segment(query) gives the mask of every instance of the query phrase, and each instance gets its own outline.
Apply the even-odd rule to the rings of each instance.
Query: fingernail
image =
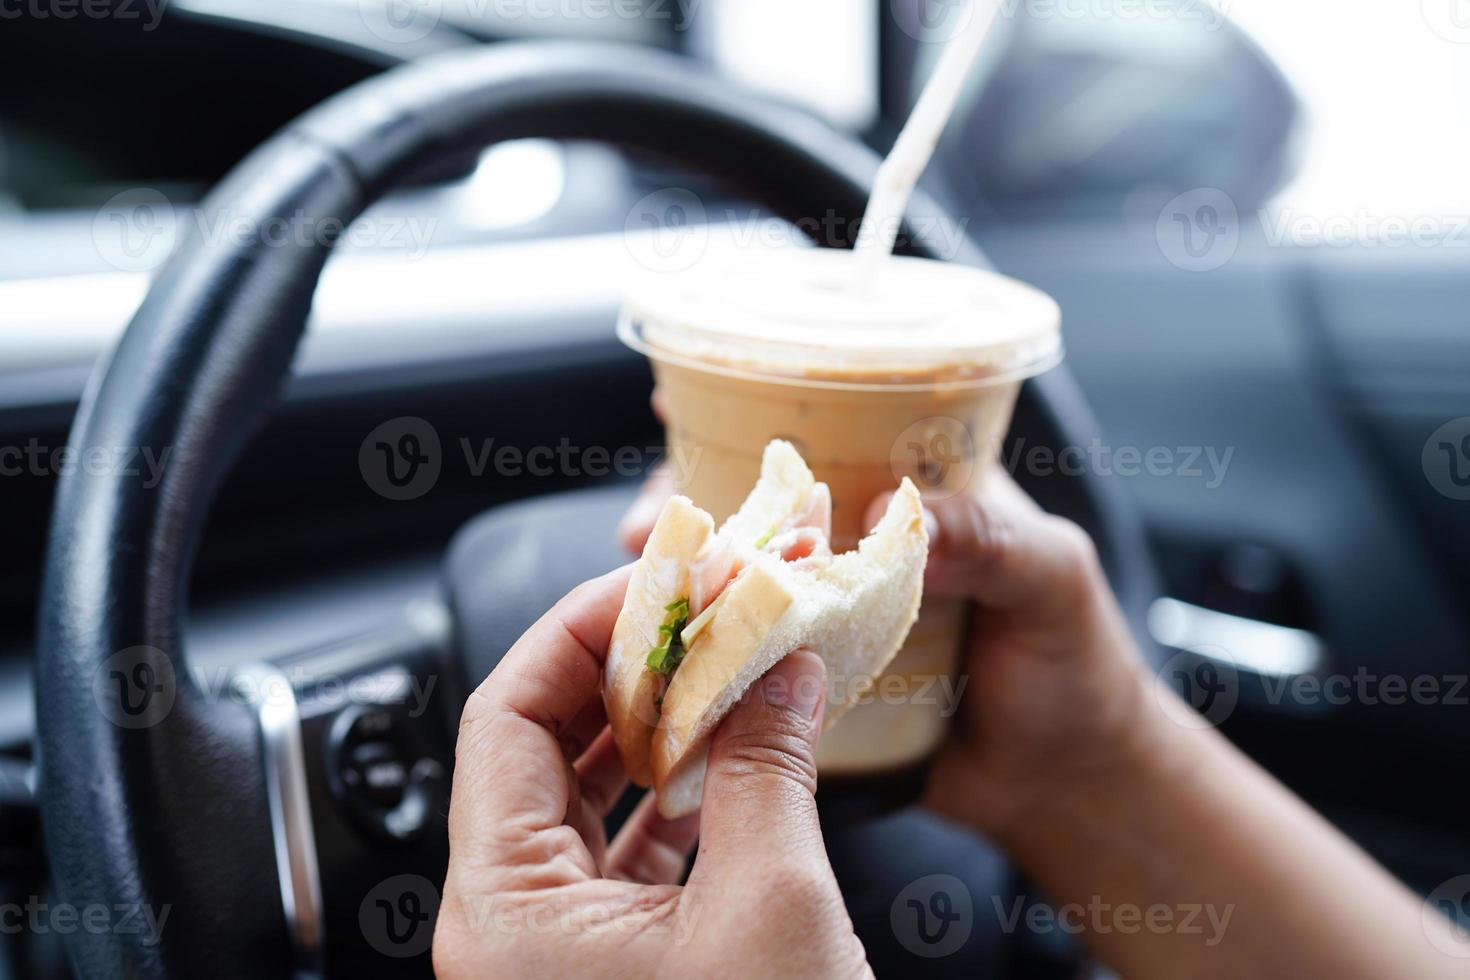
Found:
[[[808,650],[798,650],[789,655],[768,674],[761,688],[767,704],[788,705],[806,719],[814,718],[824,696],[826,679],[824,662],[815,654]]]

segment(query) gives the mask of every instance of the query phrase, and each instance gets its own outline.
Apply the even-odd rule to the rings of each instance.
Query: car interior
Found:
[[[522,632],[575,584],[629,561],[613,529],[665,449],[648,362],[614,333],[625,286],[671,229],[708,247],[851,247],[872,181],[939,53],[924,37],[958,7],[926,0],[662,0],[530,2],[246,0],[36,0],[0,19],[0,493],[6,520],[0,582],[0,977],[430,975],[429,929],[448,861],[446,822],[456,727],[465,699]],[[908,213],[898,251],[1001,270],[1052,295],[1063,310],[1064,364],[1025,384],[1000,461],[1032,497],[1090,532],[1134,634],[1154,667],[1222,732],[1422,896],[1470,869],[1470,833],[1455,803],[1470,687],[1470,330],[1462,156],[1467,41],[1407,4],[1400,13],[1170,0],[1156,16],[1119,17],[1113,4],[1011,4],[988,41]],[[997,849],[919,808],[910,778],[818,788],[829,852],[855,926],[877,976],[1111,977],[1072,936],[1002,930],[989,898],[1033,894]],[[889,929],[889,908],[907,882],[933,872],[959,876],[977,898],[977,924],[956,956],[925,958]],[[111,910],[171,895],[169,921],[70,929],[45,909],[82,891]],[[1324,55],[1317,17],[1381,46],[1383,71]],[[132,714],[111,713],[98,693],[113,684],[167,691]],[[280,218],[281,248],[229,231],[239,215]],[[342,217],[325,237],[290,224],[301,213]]]

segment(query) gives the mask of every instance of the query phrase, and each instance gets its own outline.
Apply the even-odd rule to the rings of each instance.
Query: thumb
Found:
[[[831,872],[822,841],[815,798],[816,772],[814,756],[823,714],[826,674],[821,658],[801,649],[785,657],[751,688],[717,730],[711,742],[701,810],[701,850],[699,871],[722,878],[769,869],[779,874],[805,869],[831,880]]]
[[[666,502],[675,492],[674,475],[667,463],[661,463],[649,474],[632,505],[619,522],[616,532],[618,540],[627,551],[635,555],[641,553]]]

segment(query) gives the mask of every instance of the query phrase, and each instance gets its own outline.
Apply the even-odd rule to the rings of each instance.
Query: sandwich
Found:
[[[605,667],[603,696],[612,730],[631,780],[656,791],[660,813],[669,819],[695,812],[701,803],[709,736],[755,681],[788,653],[805,647],[823,658],[829,672],[824,724],[828,727],[865,695],[900,648],[918,613],[928,543],[917,489],[904,478],[881,521],[854,551],[834,555],[829,544],[832,498],[791,444],[777,439],[765,447],[759,480],[741,507],[717,531],[712,517],[683,496],[672,496],[664,506],[632,574],[622,609],[614,626]]]

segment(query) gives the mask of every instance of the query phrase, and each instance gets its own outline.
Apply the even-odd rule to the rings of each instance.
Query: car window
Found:
[[[1470,157],[1470,127],[1463,125],[1470,91],[1470,7],[1459,0],[1355,4],[1348,10],[1330,0],[1294,0],[1286,4],[1267,0],[1237,0],[1229,15],[1263,46],[1290,79],[1306,110],[1298,173],[1276,203],[1315,212],[1339,212],[1345,208],[1406,215],[1470,211],[1470,181],[1466,180],[1464,161]]]

